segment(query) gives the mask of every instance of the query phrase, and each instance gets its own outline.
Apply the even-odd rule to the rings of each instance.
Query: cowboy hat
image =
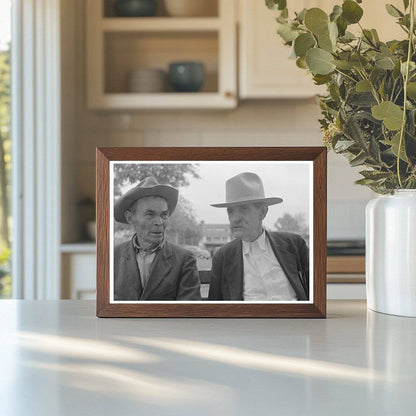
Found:
[[[257,174],[249,172],[244,172],[231,178],[226,181],[226,203],[211,204],[211,206],[220,208],[223,207],[229,207],[246,204],[247,203],[256,203],[260,202],[269,205],[273,205],[281,203],[284,199],[276,197],[272,197],[266,198],[264,194],[264,189],[263,184],[260,178]]]
[[[114,217],[116,221],[123,223],[127,223],[124,215],[125,211],[129,209],[134,202],[141,198],[148,196],[159,196],[167,200],[168,210],[171,215],[174,210],[178,201],[178,190],[169,185],[159,184],[153,176],[147,177],[136,186],[128,191],[115,202],[114,209]]]

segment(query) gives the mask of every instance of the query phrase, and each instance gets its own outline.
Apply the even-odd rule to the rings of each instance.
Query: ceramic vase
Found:
[[[368,308],[377,312],[410,317],[416,317],[416,190],[397,190],[394,195],[380,196],[368,203],[366,209],[366,278],[367,304]]]

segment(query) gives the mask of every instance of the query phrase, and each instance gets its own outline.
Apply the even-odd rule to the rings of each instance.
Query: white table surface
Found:
[[[347,415],[416,415],[416,319],[391,316],[368,311],[363,301],[329,301],[327,320],[285,319],[99,319],[95,317],[95,303],[91,301],[0,301],[0,416],[31,415],[113,415],[117,416],[140,415]]]

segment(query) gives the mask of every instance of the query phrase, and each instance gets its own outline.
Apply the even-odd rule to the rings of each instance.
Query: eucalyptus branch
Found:
[[[402,150],[406,120],[407,96],[407,85],[409,77],[409,70],[411,59],[413,46],[414,26],[414,0],[410,0],[410,27],[408,41],[408,46],[406,66],[406,70],[404,78],[404,85],[403,89],[404,93],[403,113],[402,120],[402,124],[400,132],[400,137],[398,150],[397,161],[397,174],[400,187],[402,187],[402,183],[400,169],[400,158]]]
[[[364,79],[368,81],[371,87],[372,94],[378,104],[380,104],[380,100],[378,94],[378,93],[373,84],[369,78],[363,67],[362,66],[362,71],[361,69],[360,73],[363,78]]]
[[[392,101],[394,93],[395,88],[396,86],[397,80],[395,79],[393,83],[393,85],[392,90],[390,95],[389,100]]]
[[[355,83],[357,83],[357,80],[347,74],[343,72],[337,68],[335,68],[335,71],[341,74],[347,78],[351,80]]]

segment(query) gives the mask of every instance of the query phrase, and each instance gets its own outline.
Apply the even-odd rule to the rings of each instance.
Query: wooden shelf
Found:
[[[161,17],[156,17],[154,18],[104,18],[98,21],[99,29],[106,31],[114,31],[121,32],[125,31],[138,32],[160,32],[177,31],[181,32],[196,31],[217,31],[221,28],[221,23],[220,19],[215,17],[197,18],[183,18]]]
[[[343,274],[365,274],[365,256],[327,256],[327,273],[332,274],[342,273]]]
[[[147,94],[123,93],[118,94],[103,94],[90,102],[91,106],[95,108],[108,109],[197,109],[216,109],[220,108],[229,109],[236,107],[232,96],[222,95],[215,93],[169,93]]]

